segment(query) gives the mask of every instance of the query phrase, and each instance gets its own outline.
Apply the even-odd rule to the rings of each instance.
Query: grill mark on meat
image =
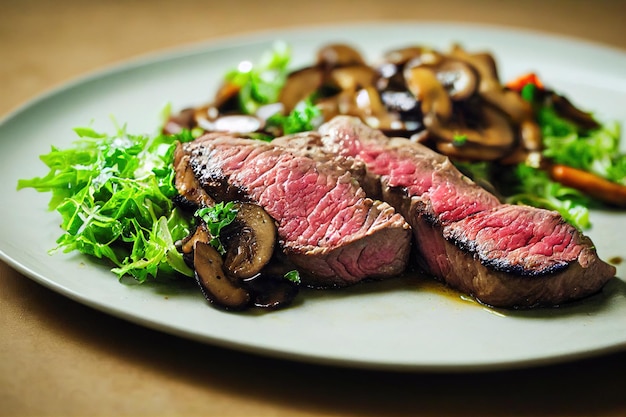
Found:
[[[179,146],[176,157],[183,161],[188,156],[188,165],[180,167],[189,169],[203,190],[217,201],[236,199],[243,199],[257,203],[277,222],[279,243],[292,262],[303,269],[305,283],[316,286],[344,286],[369,278],[381,278],[398,275],[406,268],[410,246],[410,228],[402,216],[387,203],[370,199],[350,174],[333,164],[320,163],[308,157],[288,152],[283,148],[252,140],[210,135]],[[182,173],[176,177],[184,178]]]
[[[568,224],[557,213],[535,208],[501,204],[497,198],[461,174],[447,158],[421,145],[402,138],[387,138],[381,132],[370,128],[357,119],[340,115],[320,128],[322,146],[326,152],[334,152],[346,157],[362,160],[366,165],[368,174],[380,181],[383,198],[403,214],[413,229],[421,264],[426,270],[453,287],[472,295],[485,304],[502,307],[528,307],[538,305],[552,305],[583,297],[599,291],[606,282],[615,275],[615,268],[599,259],[590,239]]]
[[[501,206],[495,216],[493,211],[486,211],[462,220],[454,227],[444,228],[444,236],[463,250],[475,253],[483,265],[519,275],[534,276],[553,274],[565,269],[571,261],[576,260],[583,250],[582,241],[574,242],[578,234],[558,213],[532,209],[527,207]],[[524,262],[530,254],[536,265]],[[541,224],[550,224],[550,228],[541,228]],[[559,258],[554,257],[555,252],[559,254]],[[553,221],[543,221],[546,217]]]

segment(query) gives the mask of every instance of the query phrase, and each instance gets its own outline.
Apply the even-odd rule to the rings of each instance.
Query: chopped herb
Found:
[[[521,97],[525,100],[530,102],[534,101],[535,96],[535,92],[537,88],[536,84],[530,83],[526,83],[522,88],[520,92]]]
[[[468,139],[467,135],[463,134],[454,134],[452,144],[456,147],[460,147],[464,145],[465,145]]]
[[[286,279],[294,283],[299,284],[301,283],[301,278],[298,270],[292,270],[288,272],[283,276],[286,278]]]
[[[220,234],[222,229],[233,222],[237,214],[238,210],[234,202],[221,202],[211,207],[204,207],[196,211],[195,216],[200,217],[206,224],[211,236],[210,244],[217,249],[219,253],[223,255],[226,251],[220,239]]]

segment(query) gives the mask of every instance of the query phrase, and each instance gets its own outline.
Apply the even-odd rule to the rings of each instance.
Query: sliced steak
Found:
[[[190,170],[203,192],[189,192],[178,179],[184,179],[187,174],[177,171],[177,186],[182,194],[194,198],[205,193],[217,201],[230,200],[252,201],[261,206],[277,223],[279,243],[285,253],[301,272],[305,284],[321,287],[344,286],[369,278],[380,278],[398,275],[407,265],[410,248],[411,234],[410,227],[401,215],[387,203],[369,198],[350,173],[334,164],[319,162],[305,156],[291,153],[281,147],[254,140],[208,135],[192,142],[179,145],[176,154],[177,168]]]
[[[275,138],[271,145],[284,147],[293,153],[313,159],[318,162],[322,162],[334,165],[341,169],[349,172],[358,182],[370,198],[375,199],[381,199],[381,187],[379,179],[367,175],[367,166],[362,160],[327,151],[323,146],[321,134],[315,131],[309,131]]]
[[[482,303],[500,307],[527,307],[539,305],[554,305],[596,293],[616,272],[615,268],[599,259],[591,241],[570,225],[557,213],[535,208],[502,204],[492,195],[461,174],[446,157],[432,151],[424,146],[402,138],[389,139],[379,131],[370,128],[357,119],[344,116],[340,116],[320,127],[324,150],[360,160],[366,164],[369,175],[381,182],[383,198],[403,214],[412,227],[420,260],[426,270],[453,287],[472,295]]]

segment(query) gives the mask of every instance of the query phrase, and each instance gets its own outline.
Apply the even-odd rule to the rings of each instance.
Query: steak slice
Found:
[[[350,174],[334,164],[319,162],[305,156],[290,153],[283,148],[255,140],[208,135],[178,146],[175,158],[176,168],[189,170],[203,192],[188,192],[195,188],[178,182],[187,175],[177,171],[177,188],[183,194],[191,197],[207,195],[218,201],[238,200],[251,201],[261,206],[276,221],[280,245],[286,255],[298,268],[305,284],[320,287],[338,287],[353,284],[367,278],[383,278],[397,275],[405,270],[408,261],[411,239],[410,225],[388,203],[370,199]]]
[[[403,214],[413,229],[420,263],[426,270],[452,287],[472,295],[480,302],[497,307],[530,307],[540,305],[554,305],[596,293],[616,272],[615,268],[599,259],[592,242],[564,220],[558,213],[532,207],[501,204],[497,198],[461,174],[446,157],[436,153],[422,145],[403,138],[390,139],[355,118],[340,116],[321,126],[322,142],[325,152],[336,152],[347,157],[360,159],[366,164],[369,175],[380,181],[383,198]]]
[[[339,168],[349,172],[364,190],[369,197],[373,199],[381,199],[381,195],[380,182],[378,178],[374,178],[367,174],[367,168],[365,163],[360,159],[350,157],[327,151],[323,145],[321,133],[314,131],[308,131],[275,138],[271,145],[284,147],[290,152],[313,159],[318,162],[322,162],[335,165]]]

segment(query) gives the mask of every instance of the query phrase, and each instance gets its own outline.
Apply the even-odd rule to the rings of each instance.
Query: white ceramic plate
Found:
[[[92,123],[95,128],[112,132],[111,115],[134,133],[155,132],[161,110],[168,101],[176,109],[206,102],[216,89],[221,76],[243,59],[257,59],[277,38],[291,43],[294,51],[293,67],[310,63],[319,45],[340,40],[359,47],[371,61],[384,50],[417,43],[444,49],[459,41],[469,50],[491,50],[498,60],[503,81],[530,71],[537,71],[545,83],[567,94],[573,101],[604,116],[622,121],[626,120],[626,53],[592,44],[540,34],[493,28],[454,25],[401,23],[328,27],[255,34],[152,56],[94,74],[42,96],[5,118],[0,127],[0,165],[2,169],[0,219],[0,254],[4,260],[34,280],[77,301],[122,318],[172,334],[230,348],[296,360],[356,367],[411,370],[453,370],[498,369],[557,362],[626,348],[626,264],[618,265],[618,278],[613,279],[600,294],[565,308],[512,312],[491,310],[409,281],[364,285],[348,290],[320,293],[305,291],[293,308],[266,314],[228,314],[207,306],[198,290],[153,286],[123,285],[104,267],[81,255],[46,254],[60,233],[58,214],[46,211],[49,196],[29,189],[16,192],[16,180],[46,174],[45,167],[38,160],[38,156],[49,151],[51,144],[65,148],[74,138],[71,128]],[[623,238],[626,222],[626,213],[594,212],[591,235],[602,258],[626,257],[626,243]]]

